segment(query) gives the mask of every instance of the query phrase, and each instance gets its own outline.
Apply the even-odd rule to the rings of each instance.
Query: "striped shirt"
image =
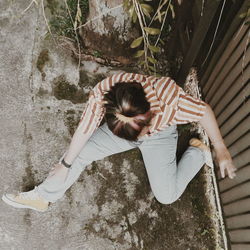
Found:
[[[86,107],[82,115],[78,128],[87,134],[92,134],[100,124],[105,114],[105,109],[102,102],[103,100],[104,94],[110,90],[112,86],[119,82],[137,82],[141,84],[145,92],[147,101],[150,103],[150,110],[154,113],[149,130],[148,136],[149,136],[165,129],[166,127],[177,124],[182,124],[199,121],[203,117],[206,108],[205,104],[202,100],[195,98],[188,94],[169,77],[158,77],[132,73],[119,73],[106,78],[97,84],[92,90]]]

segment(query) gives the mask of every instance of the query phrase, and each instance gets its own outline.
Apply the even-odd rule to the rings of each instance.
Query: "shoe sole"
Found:
[[[16,201],[10,200],[10,199],[5,196],[7,195],[3,195],[2,198],[3,201],[7,204],[13,207],[18,208],[28,208],[36,211],[43,212],[47,211],[47,209],[43,210],[38,209],[31,206],[25,205],[20,203],[14,202]]]
[[[213,162],[212,156],[211,155],[210,148],[200,140],[196,138],[192,138],[191,140],[190,138],[189,145],[195,147],[196,147],[202,150],[204,154],[205,158],[205,164],[211,168],[213,168],[214,167]]]
[[[205,151],[211,152],[210,151],[210,150],[208,146],[198,139],[194,138],[192,138],[191,140],[190,138],[189,144],[190,146],[197,147]]]

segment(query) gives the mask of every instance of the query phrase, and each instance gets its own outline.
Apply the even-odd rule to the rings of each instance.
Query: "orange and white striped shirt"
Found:
[[[110,90],[112,86],[119,82],[133,82],[135,81],[141,84],[146,94],[146,98],[150,105],[150,110],[155,114],[152,119],[148,134],[149,136],[163,130],[167,127],[176,124],[183,124],[200,120],[204,114],[206,109],[205,102],[199,99],[195,98],[188,94],[169,77],[160,77],[148,76],[140,74],[130,73],[119,73],[106,78],[100,82],[93,88],[86,107],[82,115],[78,128],[86,134],[92,134],[100,124],[105,114],[105,109],[102,103],[104,94]]]

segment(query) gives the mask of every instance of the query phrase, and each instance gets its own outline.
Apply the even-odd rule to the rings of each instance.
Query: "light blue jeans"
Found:
[[[76,181],[85,167],[94,161],[102,159],[110,155],[126,151],[138,147],[142,154],[152,191],[155,197],[160,203],[167,204],[172,203],[178,199],[184,191],[188,184],[205,163],[205,158],[202,150],[195,147],[189,146],[182,156],[182,157],[177,166],[176,159],[176,151],[178,135],[176,125],[171,126],[160,132],[150,137],[141,137],[140,140],[133,142],[115,136],[108,128],[106,123],[96,130],[73,163],[70,169],[67,177],[65,181],[57,181],[53,178],[47,178],[43,183],[38,186],[38,192],[43,198],[51,202],[55,202],[64,195],[65,191]]]

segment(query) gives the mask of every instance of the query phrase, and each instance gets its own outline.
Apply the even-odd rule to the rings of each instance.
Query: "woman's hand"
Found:
[[[57,163],[59,164],[57,164],[50,170],[49,174],[48,179],[52,180],[52,179],[56,181],[65,182],[66,179],[68,175],[69,169],[70,168],[66,168],[64,165]]]
[[[201,120],[200,119],[200,123],[205,130],[213,145],[215,151],[218,164],[219,165],[222,178],[224,178],[226,173],[225,172],[226,170],[228,175],[231,179],[235,177],[236,175],[235,173],[236,169],[234,165],[233,164],[232,159],[228,150],[224,142],[217,123],[214,113],[211,107],[207,104],[206,103],[206,108],[205,113]]]
[[[236,176],[235,172],[237,169],[234,165],[230,154],[227,148],[225,146],[220,148],[215,148],[216,158],[220,169],[221,177],[224,178],[226,173],[225,172],[226,170],[230,179],[232,179]]]

